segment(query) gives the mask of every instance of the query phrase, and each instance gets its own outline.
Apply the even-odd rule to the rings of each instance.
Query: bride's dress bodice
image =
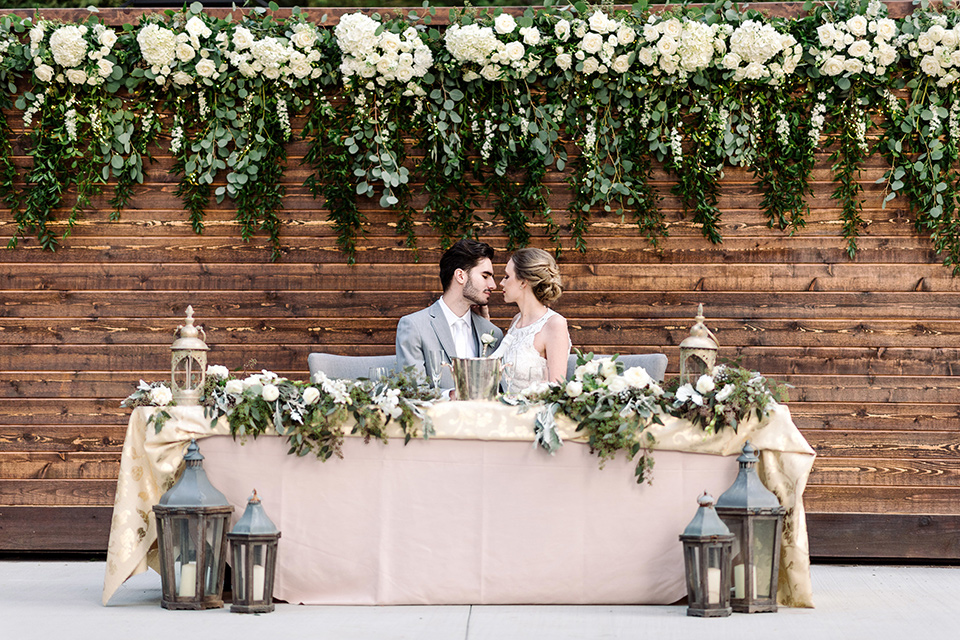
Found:
[[[517,394],[533,384],[546,381],[548,373],[547,363],[534,346],[534,339],[549,319],[556,313],[548,308],[546,313],[534,323],[525,327],[516,327],[519,316],[514,321],[493,356],[500,356],[505,367],[503,378],[504,382],[504,391],[509,394]]]

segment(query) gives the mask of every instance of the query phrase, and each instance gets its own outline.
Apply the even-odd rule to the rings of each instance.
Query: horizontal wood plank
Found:
[[[882,513],[866,513],[855,511],[844,513],[807,513],[807,521],[811,556],[815,559],[866,559],[960,560],[960,515],[902,515]]]
[[[107,547],[112,511],[112,506],[0,506],[0,551],[33,552],[45,551],[64,552],[88,551],[105,552]]]
[[[113,506],[117,482],[113,479],[104,480],[100,479],[0,479],[0,506],[57,506],[61,505],[78,506]]]

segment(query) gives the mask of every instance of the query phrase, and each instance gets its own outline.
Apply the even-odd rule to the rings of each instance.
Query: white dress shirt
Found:
[[[449,325],[454,341],[456,352],[456,357],[466,358],[477,357],[477,351],[475,341],[473,338],[472,319],[472,313],[468,310],[462,317],[458,317],[445,303],[441,297],[439,302],[444,314],[445,318]]]

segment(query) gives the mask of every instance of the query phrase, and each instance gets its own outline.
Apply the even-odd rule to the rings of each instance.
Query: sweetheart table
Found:
[[[652,484],[637,485],[631,464],[620,456],[601,469],[570,421],[558,415],[557,424],[565,445],[552,456],[532,446],[534,411],[520,413],[513,407],[491,402],[443,402],[429,409],[437,436],[404,444],[398,429],[387,444],[345,437],[342,460],[289,456],[284,438],[268,435],[242,442],[229,437],[225,419],[212,429],[201,407],[175,407],[160,433],[146,423],[154,409],[141,407],[132,412],[124,445],[111,529],[103,594],[104,605],[126,578],[159,565],[152,507],[175,480],[190,438],[206,438],[200,443],[208,478],[235,506],[234,523],[242,513],[249,495],[255,487],[269,516],[281,531],[274,597],[296,604],[664,604],[685,596],[681,547],[678,536],[697,510],[697,498],[705,489],[717,498],[732,482],[737,472],[736,458],[747,438],[762,451],[758,473],[788,511],[783,530],[779,599],[786,606],[813,606],[802,495],[815,455],[795,426],[786,407],[778,404],[764,421],[745,420],[738,430],[707,435],[685,420],[664,416],[664,424],[652,426],[657,440]]]

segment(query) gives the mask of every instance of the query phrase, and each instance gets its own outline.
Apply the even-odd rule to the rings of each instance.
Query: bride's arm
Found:
[[[548,373],[548,382],[563,381],[566,377],[567,365],[571,342],[566,320],[561,315],[557,314],[548,319],[544,327],[537,337],[543,340],[541,352],[547,361]]]

